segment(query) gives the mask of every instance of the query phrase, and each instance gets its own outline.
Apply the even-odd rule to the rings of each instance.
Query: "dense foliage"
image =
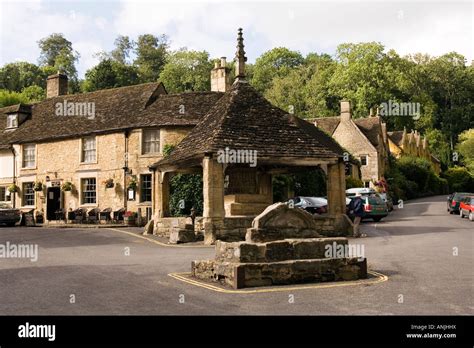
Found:
[[[431,162],[423,158],[404,156],[397,160],[391,158],[390,169],[387,171],[386,176],[389,186],[389,192],[395,201],[415,198],[437,194],[446,194],[448,191],[448,184],[446,180],[438,176],[434,171]]]

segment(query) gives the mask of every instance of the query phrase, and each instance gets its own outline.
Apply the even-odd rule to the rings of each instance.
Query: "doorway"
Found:
[[[60,187],[51,187],[47,189],[47,219],[51,221],[52,220],[56,220],[56,213],[61,207],[61,192]]]

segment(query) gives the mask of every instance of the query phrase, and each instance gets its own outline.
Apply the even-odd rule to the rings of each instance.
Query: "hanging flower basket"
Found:
[[[128,189],[136,190],[138,186],[136,179],[131,179],[130,183],[129,181]]]
[[[72,191],[73,186],[71,182],[65,182],[61,187],[62,190],[65,191]]]
[[[37,191],[42,191],[43,187],[43,186],[42,182],[36,182],[34,185],[34,191],[39,192]]]
[[[19,191],[19,187],[15,184],[13,184],[8,187],[8,191],[11,193],[15,193]]]
[[[114,187],[114,183],[113,179],[108,179],[103,182],[106,188],[112,188]]]

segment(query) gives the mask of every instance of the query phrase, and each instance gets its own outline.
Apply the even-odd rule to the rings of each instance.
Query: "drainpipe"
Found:
[[[15,151],[13,146],[10,147],[13,155],[13,174],[12,172],[13,184],[17,185],[16,184],[16,156]],[[13,196],[13,200],[12,204],[13,208],[16,208],[16,192],[11,193]]]
[[[124,168],[123,166],[124,174],[123,182],[124,192],[124,207],[125,211],[127,211],[128,199],[128,191],[126,183],[127,183],[127,175],[129,171],[128,164],[128,159],[129,155],[128,150],[129,130],[125,130],[124,133],[124,147],[125,151],[124,156]]]

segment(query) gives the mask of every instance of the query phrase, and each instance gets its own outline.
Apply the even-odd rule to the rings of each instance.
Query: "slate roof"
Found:
[[[391,141],[400,146],[402,145],[402,140],[404,131],[393,131],[391,132],[387,132],[388,135],[391,140]]]
[[[283,157],[304,158],[331,158],[343,156],[343,149],[329,136],[309,123],[274,106],[259,94],[246,82],[236,82],[223,96],[197,125],[176,147],[169,156],[152,165],[152,168],[175,165],[193,160],[202,159],[206,153],[215,153],[228,147],[234,150],[258,150],[258,158],[279,158]]]
[[[81,136],[89,134],[112,132],[124,129],[158,126],[194,126],[216,102],[224,94],[217,92],[194,92],[168,95],[161,83],[148,83],[137,85],[103,90],[87,93],[61,96],[47,99],[41,102],[31,105],[31,117],[15,130],[3,132],[0,137],[0,144],[15,143],[38,142]],[[84,116],[56,116],[56,104],[64,101],[78,103],[90,102],[95,104],[95,119],[90,119]],[[13,111],[17,105],[0,109],[0,126],[3,130],[6,124],[5,113]]]
[[[371,117],[352,119],[355,124],[367,138],[373,146],[377,147],[379,143],[378,135],[381,130],[380,119],[377,115],[376,117]],[[316,126],[322,129],[327,133],[331,135],[333,134],[340,122],[340,116],[333,117],[328,117],[314,118],[309,120],[317,125]]]
[[[358,127],[371,143],[376,148],[379,144],[379,135],[381,131],[381,124],[380,119],[377,115],[376,117],[359,118],[353,120]]]
[[[309,120],[309,121],[313,123],[316,122],[316,126],[320,128],[326,132],[327,133],[331,135],[333,134],[340,122],[340,117],[336,116],[337,117],[329,117],[317,118]]]

